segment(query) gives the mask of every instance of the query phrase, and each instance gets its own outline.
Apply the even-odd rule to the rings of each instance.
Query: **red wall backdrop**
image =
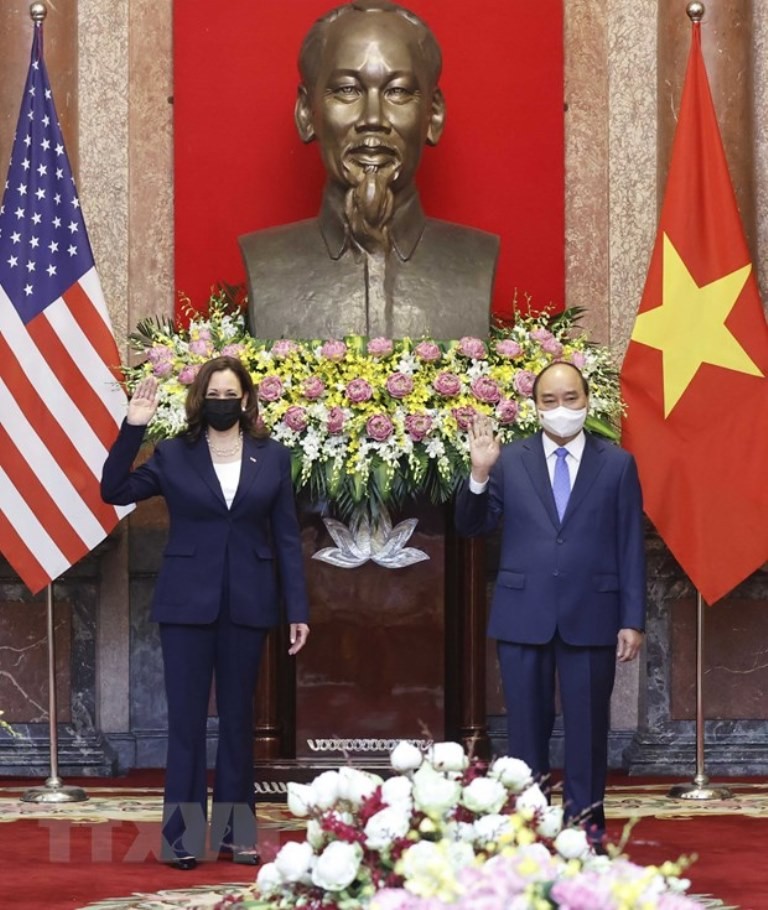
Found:
[[[446,129],[438,147],[425,149],[418,181],[427,214],[498,233],[502,239],[494,310],[508,313],[514,292],[531,295],[537,310],[551,303],[558,309],[564,306],[563,0],[473,0],[413,0],[404,4],[428,21],[443,49],[444,65],[441,83],[447,102]],[[313,21],[335,4],[330,0],[174,0],[175,220],[176,285],[201,307],[218,279],[234,283],[245,280],[236,237],[251,230],[313,216],[319,208],[324,176],[316,142],[305,147],[298,138],[292,118],[298,76],[296,61],[301,40]]]

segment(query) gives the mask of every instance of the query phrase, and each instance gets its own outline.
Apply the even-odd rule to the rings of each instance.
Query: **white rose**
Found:
[[[444,837],[457,842],[462,841],[473,843],[476,838],[476,832],[473,823],[450,821],[444,827]]]
[[[322,828],[320,822],[315,819],[310,819],[307,823],[307,840],[315,850],[319,850],[324,846],[326,839],[326,833]]]
[[[311,788],[307,785],[292,782],[288,782],[287,787],[287,804],[290,812],[297,817],[306,817],[310,812],[313,806]]]
[[[504,785],[498,780],[478,776],[463,788],[461,799],[462,804],[471,811],[476,813],[493,814],[498,813],[507,801],[508,793]]]
[[[446,857],[435,842],[429,841],[418,841],[404,852],[398,865],[398,871],[407,879],[413,879],[434,874],[441,866],[446,864]]]
[[[339,799],[339,773],[335,771],[325,771],[313,780],[310,786],[311,794],[311,798],[314,806],[322,810],[330,809]]]
[[[314,855],[312,847],[308,842],[288,842],[281,849],[277,855],[274,864],[277,870],[285,882],[294,883],[308,883],[308,875]]]
[[[546,809],[548,805],[547,799],[538,784],[533,784],[525,789],[517,798],[516,803],[517,810],[529,809],[534,811]]]
[[[415,770],[422,764],[423,757],[421,751],[414,745],[402,739],[390,754],[390,762],[393,769],[400,773]]]
[[[590,845],[585,831],[577,828],[566,828],[559,833],[555,839],[554,843],[554,847],[560,856],[567,860],[578,859],[589,853]]]
[[[448,772],[461,772],[468,766],[469,760],[460,744],[452,742],[433,743],[428,752],[428,758],[435,769]]]
[[[532,773],[530,767],[520,759],[509,757],[500,757],[493,762],[488,773],[490,777],[500,780],[505,786],[514,793],[519,793],[532,782]]]
[[[363,853],[362,849],[359,844],[340,841],[334,841],[328,845],[317,859],[312,872],[312,882],[318,887],[328,891],[341,891],[350,885],[354,880],[358,872]]]
[[[381,850],[387,847],[397,838],[405,837],[410,828],[410,814],[398,806],[384,808],[373,815],[365,825],[366,845],[371,850]]]
[[[367,773],[351,767],[345,766],[338,771],[338,790],[340,798],[347,801],[356,807],[360,805],[364,799],[370,796],[382,782],[381,778],[376,775]]]
[[[456,805],[461,794],[461,785],[458,781],[450,780],[437,772],[429,765],[425,764],[414,774],[413,783],[413,797],[415,805],[429,815],[436,814],[442,814]]]
[[[261,866],[256,879],[256,883],[261,894],[265,895],[273,892],[280,888],[283,882],[282,877],[274,862]]]
[[[508,815],[494,814],[488,814],[476,820],[472,827],[475,839],[482,843],[486,843],[496,841],[503,833],[509,829],[510,820]]]
[[[413,787],[412,782],[409,778],[402,776],[397,776],[387,779],[382,785],[382,798],[385,803],[390,806],[403,803],[411,804],[411,800]]]
[[[563,823],[563,809],[559,806],[548,806],[542,810],[536,826],[536,831],[542,837],[550,839],[554,839],[561,830]]]

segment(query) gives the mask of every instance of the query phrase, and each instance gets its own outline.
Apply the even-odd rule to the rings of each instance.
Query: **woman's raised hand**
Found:
[[[147,376],[139,382],[128,404],[126,419],[128,424],[141,426],[145,426],[150,422],[158,407],[158,400],[157,393],[158,383],[156,378],[152,376]]]

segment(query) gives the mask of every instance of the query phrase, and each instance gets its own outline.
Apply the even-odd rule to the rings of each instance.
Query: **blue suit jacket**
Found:
[[[495,639],[530,644],[542,644],[551,640],[557,630],[564,641],[579,646],[614,645],[619,628],[644,629],[646,595],[644,537],[641,491],[633,456],[616,446],[586,433],[586,445],[562,524],[558,519],[540,434],[505,446],[483,494],[472,493],[466,480],[457,496],[456,529],[466,537],[492,532],[501,521],[500,567],[491,606],[488,634]]]
[[[280,622],[278,574],[288,622],[307,622],[308,614],[300,534],[291,479],[289,450],[275,441],[244,436],[239,486],[232,506],[228,510],[204,437],[192,444],[179,437],[159,443],[150,459],[134,471],[130,469],[143,441],[144,428],[124,423],[104,465],[101,487],[103,500],[113,504],[127,504],[161,494],[166,500],[170,521],[169,535],[153,598],[152,620],[175,623],[209,623],[216,619],[226,583],[231,619],[236,623],[257,627],[270,627]]]

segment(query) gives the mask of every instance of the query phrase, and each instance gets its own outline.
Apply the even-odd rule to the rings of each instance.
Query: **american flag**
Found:
[[[42,25],[36,23],[30,64],[0,210],[0,551],[32,592],[38,592],[101,542],[128,510],[105,505],[98,494],[101,469],[124,413],[126,400],[121,384],[120,360],[65,150],[43,57]]]

